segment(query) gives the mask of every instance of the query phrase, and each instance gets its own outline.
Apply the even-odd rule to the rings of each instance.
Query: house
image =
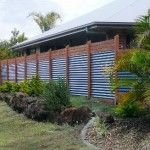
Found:
[[[120,36],[120,42],[121,48],[128,48],[130,43],[134,37],[133,28],[135,26],[135,22],[137,18],[138,17],[147,13],[147,12],[150,7],[150,0],[115,0],[107,5],[106,5],[87,14],[73,20],[67,23],[66,23],[59,25],[52,29],[48,31],[21,43],[18,44],[13,47],[12,47],[14,51],[20,51],[23,53],[27,53],[28,55],[35,52],[36,51],[44,52],[49,50],[50,49],[54,50],[63,48],[67,45],[74,46],[85,44],[88,40],[95,42],[107,40],[112,38],[117,34],[121,35]]]

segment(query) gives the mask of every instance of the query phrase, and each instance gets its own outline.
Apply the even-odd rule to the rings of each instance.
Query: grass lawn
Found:
[[[90,150],[82,142],[80,138],[80,131],[82,128],[82,126],[71,127],[67,125],[59,126],[55,124],[47,123],[39,123],[28,119],[21,114],[18,114],[15,112],[10,108],[9,108],[5,102],[0,102],[0,150],[53,150]],[[77,107],[81,106],[85,106],[85,105],[90,107],[94,110],[98,109],[106,109],[110,110],[110,106],[105,105],[97,103],[90,103],[92,102],[86,100],[86,98],[82,97],[72,97],[71,100],[72,104]]]
[[[73,96],[75,97],[71,97],[71,102],[73,106],[78,107],[83,106],[87,106],[94,111],[101,110],[108,112],[110,112],[112,110],[113,106],[108,104],[105,104],[99,101],[95,102],[97,101],[94,102],[94,100],[87,100],[87,98],[86,97],[78,96]]]
[[[79,135],[81,127],[82,126],[71,127],[66,125],[62,126],[54,125],[56,124],[46,123],[39,123],[28,119],[22,115],[15,112],[10,109],[4,102],[0,102],[0,150],[89,150],[82,142],[80,139],[80,135]]]

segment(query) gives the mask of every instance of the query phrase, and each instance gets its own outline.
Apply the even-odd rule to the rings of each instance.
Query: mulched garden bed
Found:
[[[150,150],[150,119],[145,119],[140,118],[136,119],[116,119],[114,123],[110,124],[109,125],[107,132],[107,133],[105,136],[101,136],[97,131],[96,126],[93,122],[93,125],[88,128],[86,135],[86,140],[87,140],[92,144],[103,150]]]

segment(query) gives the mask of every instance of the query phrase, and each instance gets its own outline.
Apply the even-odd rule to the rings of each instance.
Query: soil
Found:
[[[147,119],[140,118],[136,119],[116,119],[114,123],[109,125],[107,132],[105,136],[102,136],[97,132],[96,127],[94,124],[87,129],[86,138],[89,142],[90,143],[96,146],[100,149],[105,150],[150,150],[150,119]]]

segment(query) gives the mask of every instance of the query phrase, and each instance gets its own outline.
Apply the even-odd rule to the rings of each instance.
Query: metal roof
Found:
[[[59,25],[52,29],[41,34],[23,42],[18,44],[13,47],[13,49],[17,49],[22,48],[46,39],[49,38],[54,38],[54,36],[59,36],[62,34],[66,34],[66,33],[81,29],[84,27],[86,27],[91,24],[97,23],[102,24],[126,24],[131,25],[136,21],[137,17],[138,17],[147,13],[148,9],[150,9],[150,0],[116,0],[104,6],[84,15],[66,23]]]

